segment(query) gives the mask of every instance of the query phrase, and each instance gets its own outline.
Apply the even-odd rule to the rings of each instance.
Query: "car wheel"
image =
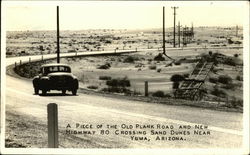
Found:
[[[40,89],[36,88],[34,90],[35,95],[39,94],[39,90]]]
[[[42,95],[46,95],[47,91],[48,90],[42,90]]]
[[[73,89],[72,92],[73,95],[76,95],[77,93],[77,89]]]
[[[62,94],[65,95],[66,94],[66,90],[62,90]]]

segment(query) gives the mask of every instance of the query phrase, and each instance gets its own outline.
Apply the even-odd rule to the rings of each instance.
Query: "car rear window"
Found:
[[[50,67],[45,67],[44,70],[44,74],[47,74],[55,72],[66,72],[70,73],[71,71],[69,67],[65,66],[48,66]]]

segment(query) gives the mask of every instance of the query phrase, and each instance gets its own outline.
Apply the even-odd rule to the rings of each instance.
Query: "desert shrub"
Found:
[[[164,97],[165,96],[163,91],[157,90],[159,91],[154,92],[152,95],[152,96],[157,97]]]
[[[154,57],[154,60],[157,61],[164,61],[165,59],[162,54],[163,53],[159,53],[158,55]]]
[[[229,37],[228,42],[228,44],[233,44],[234,43]]]
[[[130,87],[131,86],[129,78],[128,80],[127,77],[125,77],[123,78],[112,79],[107,81],[106,80],[106,84],[111,87]]]
[[[172,88],[174,89],[178,89],[180,84],[180,82],[173,82],[173,84]]]
[[[131,91],[129,89],[122,87],[110,87],[106,88],[104,88],[101,90],[105,92],[116,93],[120,93],[131,94]]]
[[[109,76],[99,76],[99,80],[110,80],[113,79]]]
[[[209,82],[213,83],[217,83],[218,82],[218,78],[214,77],[209,77]]]
[[[188,75],[190,74],[187,73],[183,74],[184,79],[185,78],[188,78],[190,76]]]
[[[223,63],[231,66],[236,66],[237,64],[236,59],[228,58],[226,58]]]
[[[86,87],[89,89],[98,89],[98,86],[92,85]]]
[[[167,67],[174,65],[171,63],[169,63],[164,66]]]
[[[134,61],[139,60],[138,58],[131,56],[126,57],[123,61],[125,63],[134,63]]]
[[[220,75],[218,78],[218,82],[222,83],[223,84],[228,84],[232,83],[232,78],[230,76],[226,75]]]
[[[236,80],[241,81],[243,81],[243,77],[239,75],[237,75],[236,78]]]
[[[223,97],[223,98],[227,96],[225,95],[227,95],[225,91],[216,87],[214,87],[214,88],[211,92],[211,94],[219,97]]]
[[[175,65],[181,65],[181,62],[179,61],[174,62]]]
[[[209,51],[208,55],[209,53],[209,56],[212,56],[213,52],[211,51]]]
[[[238,58],[236,57],[240,56],[236,53],[235,55],[234,53],[234,57]]]
[[[211,51],[209,51],[208,54],[201,54],[201,60],[203,61],[214,62],[215,65],[219,64],[218,63],[217,56],[218,58],[218,53],[214,53]]]
[[[232,97],[232,100],[230,102],[233,107],[236,108],[237,106],[242,107],[243,107],[243,100],[241,99],[237,99],[236,97]]]
[[[105,40],[104,43],[109,44],[113,43],[109,40]]]
[[[110,63],[106,63],[106,64],[98,66],[97,69],[109,69],[111,67]]]
[[[223,71],[224,69],[223,68],[213,67],[212,70],[213,73],[217,74],[218,71]]]
[[[158,71],[157,72],[161,73],[159,72],[161,72],[161,68],[160,68],[156,70]]]
[[[41,44],[39,47],[39,50],[44,51],[44,48]]]
[[[183,76],[178,74],[175,74],[171,76],[170,80],[174,82],[179,82],[184,80],[184,77]]]
[[[156,66],[155,65],[151,65],[150,67],[149,65],[149,69],[154,70],[156,69]]]
[[[165,97],[172,97],[172,95],[167,93],[166,95],[165,93]]]
[[[230,84],[225,84],[221,85],[221,88],[234,90],[237,85],[232,83],[228,83]]]
[[[131,86],[130,81],[127,77],[122,78],[113,79],[106,81],[106,85],[108,85],[108,88],[101,89],[104,91],[107,92],[113,92],[120,93],[131,94],[131,91],[126,87],[130,87]]]

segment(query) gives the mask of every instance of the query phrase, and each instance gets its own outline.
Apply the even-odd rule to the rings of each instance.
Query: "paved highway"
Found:
[[[13,77],[6,75],[6,111],[9,111],[28,115],[40,120],[43,124],[47,124],[47,111],[46,107],[48,103],[57,103],[59,108],[59,128],[66,131],[68,124],[72,127],[72,131],[76,124],[81,124],[81,130],[96,132],[95,134],[75,135],[81,138],[83,136],[100,143],[102,147],[117,148],[178,148],[182,147],[189,148],[239,148],[242,146],[243,124],[243,115],[240,113],[216,111],[185,106],[176,106],[151,103],[147,103],[122,99],[104,97],[78,93],[78,96],[71,96],[69,92],[67,96],[60,96],[57,91],[52,91],[51,95],[45,96],[34,95],[31,81],[26,79]],[[104,130],[108,124],[112,126],[108,135],[99,134],[99,130],[95,129],[83,128],[90,124],[94,126],[102,124]],[[13,64],[22,60],[22,62],[28,61],[30,56],[25,57],[6,58],[6,66]],[[202,135],[193,135],[195,126],[205,128],[199,130]],[[138,133],[130,135],[126,134],[131,131],[146,132],[146,135]],[[39,60],[42,56],[31,56],[32,60]],[[43,59],[54,57],[56,55],[44,55]],[[186,125],[186,129],[179,129],[180,125]],[[170,135],[171,130],[173,130],[173,135]],[[179,137],[179,141],[175,138],[172,137]],[[175,131],[182,131],[182,133],[178,133]],[[172,127],[175,129],[165,129]],[[92,52],[85,54],[94,54]],[[63,56],[69,56],[67,53]],[[166,136],[163,132],[167,132]],[[184,137],[182,141],[180,137]],[[156,138],[159,136],[160,140]],[[97,55],[99,52],[95,52]]]

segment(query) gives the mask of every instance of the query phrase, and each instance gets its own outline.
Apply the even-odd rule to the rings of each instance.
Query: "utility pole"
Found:
[[[238,25],[236,25],[236,37],[238,37]]]
[[[178,45],[180,48],[180,22],[178,22]]]
[[[172,60],[174,60],[174,59],[170,57],[166,54],[165,43],[165,8],[163,5],[163,54],[167,57]]]
[[[192,23],[192,29],[191,27],[192,38],[194,38],[194,33],[193,22]]]
[[[60,46],[59,43],[60,45],[59,40],[59,35],[60,37],[59,32],[59,6],[57,6],[57,63],[60,63]]]
[[[187,33],[186,28],[187,30],[186,26],[186,24],[184,28],[183,26],[183,33],[182,31],[183,39],[183,47],[186,47],[187,42],[187,38],[186,37]]]
[[[173,47],[175,47],[175,28],[176,24],[175,26],[176,13],[176,9],[178,9],[178,7],[172,7],[170,8],[174,9],[174,28],[173,32],[174,36],[173,43]]]
[[[165,55],[166,54],[165,45],[165,8],[163,5],[163,54]]]

